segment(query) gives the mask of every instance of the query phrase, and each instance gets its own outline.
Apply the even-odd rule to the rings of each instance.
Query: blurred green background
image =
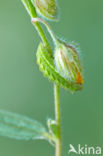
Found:
[[[80,44],[82,61],[84,66],[84,74],[85,80],[84,89],[80,92],[76,93],[72,95],[68,92],[62,89],[60,90],[61,98],[62,128],[63,136],[63,156],[68,156],[69,144],[73,144],[76,148],[78,144],[92,146],[99,146],[103,147],[103,86],[102,82],[103,78],[103,10],[103,0],[58,0],[60,15],[59,14],[60,20],[58,23],[50,23],[55,33],[60,37],[69,41],[74,41]],[[31,117],[36,119],[46,125],[46,120],[50,117],[54,118],[53,85],[39,72],[38,67],[36,63],[36,50],[40,39],[35,29],[32,25],[29,17],[20,0],[13,1],[15,0],[4,1],[0,0],[0,109],[4,109]],[[54,148],[45,141],[17,141],[6,138],[0,137],[0,156],[42,156],[54,156]]]

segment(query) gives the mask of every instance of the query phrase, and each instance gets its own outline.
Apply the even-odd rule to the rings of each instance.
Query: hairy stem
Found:
[[[56,120],[58,127],[57,131],[58,129],[58,139],[56,141],[56,156],[61,156],[62,153],[61,152],[62,148],[61,150],[62,145],[61,136],[61,121],[60,108],[60,104],[59,91],[59,85],[58,87],[55,83],[54,85],[54,89],[55,103],[55,114]]]
[[[58,41],[55,35],[50,27],[46,21],[40,18],[33,18],[32,21],[34,23],[39,22],[43,23],[46,27],[52,38],[56,46],[57,44],[58,46]]]
[[[33,23],[33,25],[34,25],[36,29],[39,34],[39,35],[42,40],[42,41],[48,50],[49,53],[52,57],[53,53],[52,55],[52,49],[51,51],[50,45],[48,41],[42,28],[38,22],[34,23],[36,24]],[[37,18],[37,15],[36,10],[31,1],[32,0],[22,0],[22,2],[24,5],[26,9],[31,17],[31,20],[33,18]]]
[[[59,94],[59,85],[58,87],[55,83],[54,87],[55,103],[55,111],[57,126],[58,134],[58,138],[56,140],[56,156],[61,156],[61,126],[60,113],[60,109]],[[42,41],[48,50],[49,53],[52,57],[53,53],[52,55],[52,49],[51,51],[50,45],[45,35],[43,30],[38,22],[33,22],[34,25],[39,34],[40,38],[41,36]],[[37,15],[35,8],[32,3],[31,0],[22,0],[22,2],[24,5],[26,9],[31,17],[31,19],[37,18],[38,20]],[[50,29],[49,28],[48,26],[49,32],[50,30],[51,35],[53,35]],[[54,35],[53,37],[55,38]]]

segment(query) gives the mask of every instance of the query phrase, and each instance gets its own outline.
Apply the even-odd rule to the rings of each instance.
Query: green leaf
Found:
[[[49,130],[49,132],[53,135],[58,138],[58,125],[56,121],[51,119],[48,119],[47,123]]]
[[[0,110],[0,136],[4,136],[12,138],[21,140],[38,139],[47,139],[47,137],[49,137],[48,133],[47,133],[45,128],[41,124],[36,121],[24,116],[20,115],[19,115],[12,113],[6,111]]]
[[[46,76],[49,80],[53,82],[59,86],[65,89],[68,89],[73,92],[79,90],[83,89],[82,88],[82,86],[78,84],[71,82],[68,80],[58,72],[56,68],[55,69],[55,64],[53,58],[51,58],[46,47],[41,43],[40,43],[38,47],[37,54],[37,62],[41,71],[43,72],[44,76]]]

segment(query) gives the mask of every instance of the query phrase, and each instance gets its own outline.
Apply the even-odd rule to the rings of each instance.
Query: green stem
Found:
[[[55,103],[55,110],[56,120],[58,127],[57,125],[58,129],[57,128],[58,132],[58,138],[56,140],[56,156],[61,156],[61,126],[60,113],[60,109],[59,94],[59,85],[58,87],[55,83],[54,87]],[[51,56],[53,55],[51,50],[50,45],[45,35],[43,30],[38,22],[34,22],[34,24],[36,28],[36,29],[38,32],[44,44],[48,49],[48,53],[49,52]],[[28,12],[31,17],[31,19],[36,18],[37,18],[37,14],[35,8],[32,3],[31,0],[22,0],[23,3]],[[54,40],[56,40],[55,36],[54,35],[51,30],[51,28],[50,30],[48,25],[47,24],[48,28],[48,29],[50,33]]]
[[[34,23],[36,24],[32,24],[34,25],[36,29],[39,34],[39,35],[42,40],[42,41],[48,50],[49,53],[52,57],[53,53],[52,55],[52,49],[51,51],[50,45],[47,39],[43,30],[38,22]],[[37,14],[35,8],[32,3],[31,0],[22,0],[22,2],[24,5],[26,9],[31,17],[31,20],[33,18],[37,18]]]
[[[49,44],[47,39],[39,23],[36,23],[34,24],[37,31],[38,31],[39,35],[41,38],[44,44],[48,50],[49,54],[52,56],[53,55]]]
[[[51,36],[56,46],[57,44],[58,46],[58,41],[55,35],[50,27],[47,22],[40,18],[33,18],[32,21],[33,23],[40,22],[44,24],[47,28],[47,29]]]
[[[61,121],[60,108],[60,102],[59,98],[60,100],[59,95],[59,85],[58,87],[55,83],[54,85],[54,89],[55,103],[55,115],[58,127],[57,131],[58,129],[58,139],[56,141],[56,156],[61,156],[62,152],[61,154],[62,147],[61,134]]]

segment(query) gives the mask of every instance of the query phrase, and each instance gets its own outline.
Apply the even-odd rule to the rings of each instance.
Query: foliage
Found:
[[[32,22],[39,34],[42,41],[39,45],[37,51],[37,62],[38,64],[40,69],[47,78],[54,83],[55,108],[56,119],[54,120],[49,119],[47,123],[48,129],[48,130],[40,123],[34,120],[24,116],[9,112],[1,110],[0,113],[0,135],[15,139],[23,140],[38,139],[45,139],[49,141],[52,145],[55,145],[56,149],[56,156],[61,156],[62,152],[61,151],[62,144],[61,137],[61,123],[59,95],[59,87],[61,87],[65,89],[67,89],[72,92],[77,91],[82,89],[83,82],[82,67],[78,52],[74,45],[62,42],[60,39],[56,38],[53,32],[46,21],[41,18],[39,18],[39,15],[45,18],[46,19],[53,20],[55,21],[57,17],[58,9],[56,2],[56,0],[21,0],[31,18]],[[40,23],[44,24],[49,32],[53,40],[54,46],[54,52],[52,51],[48,40],[40,24]]]

